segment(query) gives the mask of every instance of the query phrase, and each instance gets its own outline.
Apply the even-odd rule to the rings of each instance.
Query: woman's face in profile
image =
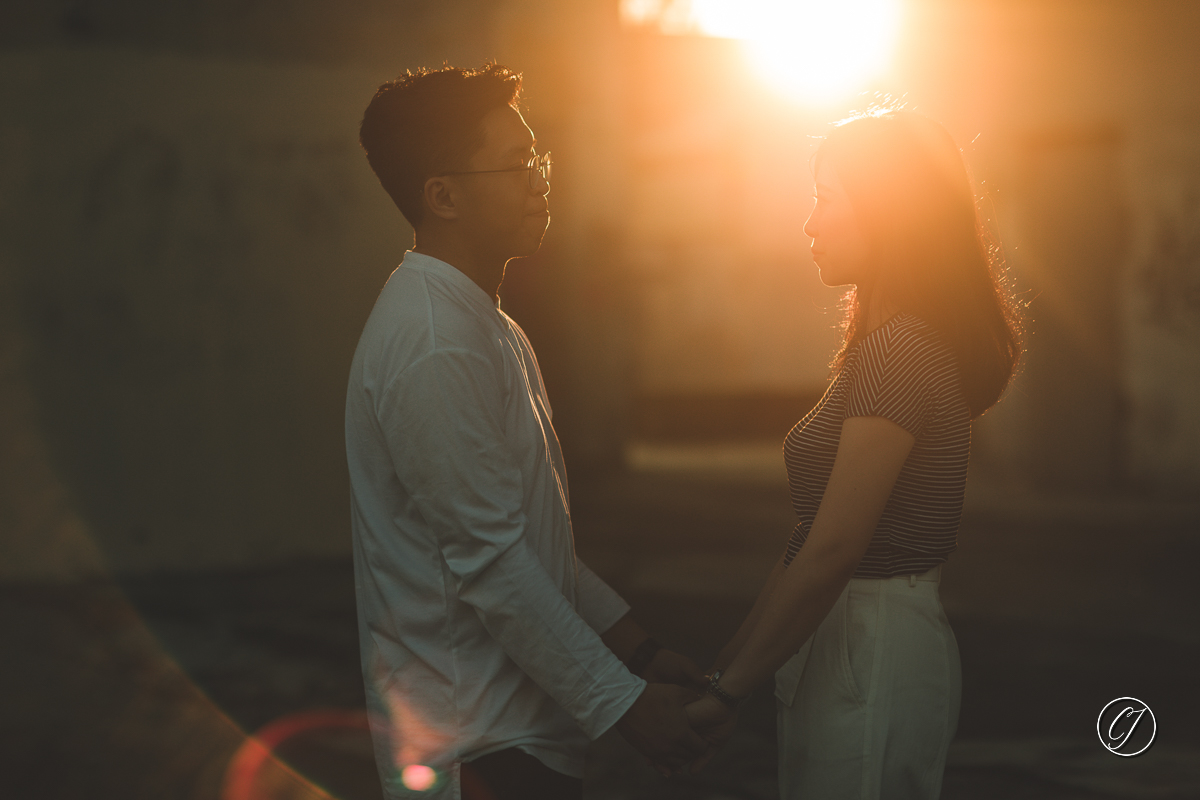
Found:
[[[859,283],[866,278],[869,259],[869,247],[867,239],[833,166],[827,158],[819,162],[816,172],[816,204],[803,229],[806,235],[812,238],[811,251],[823,283],[831,287]]]

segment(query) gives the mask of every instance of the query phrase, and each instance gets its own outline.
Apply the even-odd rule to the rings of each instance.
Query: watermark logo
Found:
[[[1097,721],[1097,733],[1101,742],[1108,751],[1119,756],[1130,757],[1139,755],[1149,748],[1156,734],[1156,721],[1153,713],[1145,703],[1133,697],[1120,697],[1109,702],[1102,710]]]

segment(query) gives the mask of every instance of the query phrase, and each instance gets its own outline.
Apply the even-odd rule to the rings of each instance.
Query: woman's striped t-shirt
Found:
[[[784,565],[791,562],[807,538],[830,476],[844,419],[853,416],[880,416],[895,422],[913,435],[916,441],[901,471],[854,577],[879,578],[923,572],[944,561],[955,548],[964,498],[970,439],[970,413],[961,389],[955,358],[931,326],[913,315],[898,314],[865,336],[851,351],[821,400],[785,437],[784,452],[793,506],[800,519],[788,543]]]

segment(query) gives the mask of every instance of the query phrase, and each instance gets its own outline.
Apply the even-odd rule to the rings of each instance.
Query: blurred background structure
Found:
[[[1084,740],[1104,699],[1136,693],[1119,678],[1135,673],[1179,724],[1157,752],[1195,746],[1196,691],[1180,677],[1200,645],[1190,571],[1200,547],[1200,6],[1186,0],[949,0],[724,4],[710,0],[381,0],[154,3],[147,0],[6,0],[0,9],[0,589],[9,641],[0,693],[20,698],[1,725],[20,797],[213,797],[226,759],[247,731],[316,702],[352,708],[357,697],[342,410],[349,359],[378,290],[411,243],[411,232],[375,180],[356,143],[360,114],[379,83],[409,68],[498,60],[524,73],[526,116],[542,147],[554,151],[553,220],[539,255],[510,265],[501,300],[537,347],[572,478],[580,552],[700,659],[721,646],[791,528],[780,454],[782,437],[822,393],[837,340],[839,292],[820,285],[801,228],[811,206],[810,154],[828,124],[889,94],[945,124],[961,145],[1028,312],[1028,360],[1006,398],[976,425],[963,541],[942,588],[970,670],[996,680],[967,687],[956,780],[992,767],[1032,775],[1021,796],[1190,796],[1200,777],[1175,765],[1115,776],[1089,761],[1054,762],[1054,747],[1082,747],[1050,709],[1022,732],[1016,705],[1065,701]],[[734,761],[763,769],[721,785],[722,796],[770,797],[769,696]],[[131,777],[130,754],[162,746],[179,726],[208,741],[196,757],[156,784]],[[646,776],[597,766],[592,796],[669,796]],[[121,757],[78,753],[110,733],[96,719],[119,719]],[[67,735],[102,695],[86,733]],[[698,782],[670,796],[718,796]],[[119,698],[131,663],[143,683]],[[698,607],[721,622],[691,630]],[[73,764],[76,778],[53,777],[55,764]],[[622,764],[619,741],[598,749]]]

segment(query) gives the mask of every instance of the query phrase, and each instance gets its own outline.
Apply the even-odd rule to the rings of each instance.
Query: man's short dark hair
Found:
[[[491,63],[476,69],[447,67],[437,70],[422,69],[405,74],[380,86],[366,109],[361,123],[359,141],[375,174],[404,216],[415,229],[424,216],[423,192],[426,179],[448,172],[465,169],[470,158],[484,143],[483,117],[492,110],[505,106],[517,108],[521,89],[521,75],[499,64]]]

